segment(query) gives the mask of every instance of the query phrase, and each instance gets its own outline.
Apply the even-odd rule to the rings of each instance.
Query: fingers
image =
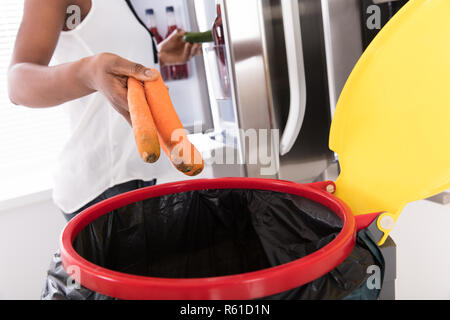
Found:
[[[166,40],[171,40],[180,41],[180,40],[184,42],[182,39],[183,37],[186,33],[187,32],[182,29],[179,28],[175,30],[168,36]]]
[[[130,111],[125,110],[120,103],[115,103],[111,101],[110,101],[114,108],[120,115],[124,117],[124,118],[130,125],[131,127],[132,123],[131,120],[131,116],[129,112]]]
[[[150,68],[147,68],[141,64],[137,63],[118,57],[113,68],[114,74],[122,76],[133,77],[141,81],[152,81],[156,80],[159,76],[158,72]]]
[[[202,53],[202,45],[198,43],[194,43],[194,44],[187,42],[183,41],[185,46],[184,51],[184,57],[188,60],[189,60],[193,57]],[[177,29],[177,36],[181,38],[186,34],[186,31],[185,31],[181,29]]]
[[[195,57],[193,56],[201,55],[202,53],[202,45],[197,43],[193,45],[191,49],[190,58]]]
[[[130,125],[131,127],[132,123],[131,120],[131,116],[129,112],[129,111],[124,109],[122,104],[120,103],[116,103],[110,102],[112,103],[114,108],[120,115],[124,117],[124,118]],[[127,107],[128,109],[128,106]]]
[[[187,43],[184,45],[183,58],[183,62],[184,62],[188,61],[191,57],[191,51],[193,47],[193,44],[189,43]]]
[[[179,28],[173,33],[176,33],[177,37],[178,37],[182,38],[186,33],[186,31],[180,28]]]
[[[105,90],[104,94],[108,100],[117,112],[124,117],[127,122],[131,125],[131,118],[128,107],[128,100],[127,98],[128,90],[121,80],[117,80],[110,84],[109,90]]]
[[[131,128],[132,126],[132,125],[130,113],[124,113],[126,114],[122,114],[122,115],[126,121],[127,121]]]
[[[197,44],[186,43],[184,49],[183,58],[184,56],[184,61],[186,62],[188,61],[195,56],[198,55],[202,54],[202,48],[201,44],[195,43]]]

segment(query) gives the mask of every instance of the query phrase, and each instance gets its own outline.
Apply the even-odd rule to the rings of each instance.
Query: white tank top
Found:
[[[68,112],[70,120],[70,137],[59,158],[58,166],[55,171],[53,197],[57,206],[66,213],[72,213],[91,201],[112,186],[135,179],[146,180],[157,178],[156,173],[171,168],[167,158],[162,156],[156,164],[149,165],[141,160],[137,151],[132,130],[126,121],[116,112],[103,95],[96,93],[67,103],[63,106]],[[54,55],[54,61],[58,64],[74,61],[103,52],[113,53],[132,61],[155,68],[152,41],[150,35],[135,17],[125,0],[92,0],[91,10],[79,26],[69,32],[62,32]]]

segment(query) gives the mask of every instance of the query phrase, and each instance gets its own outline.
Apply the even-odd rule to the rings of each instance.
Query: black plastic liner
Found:
[[[298,196],[269,191],[232,189],[234,190],[207,190],[186,192],[149,199],[120,208],[94,221],[80,233],[74,243],[75,250],[84,258],[100,266],[113,270],[137,275],[166,278],[202,278],[238,274],[272,267],[293,261],[315,252],[333,240],[340,232],[342,223],[338,216],[325,206]],[[368,278],[367,267],[377,264],[383,271],[383,261],[377,248],[368,237],[360,234],[353,252],[342,264],[326,275],[301,287],[266,298],[271,299],[377,299],[380,290],[368,290],[366,284]],[[43,299],[111,299],[85,288],[77,289],[67,285],[67,275],[62,267],[60,257],[57,253],[50,269],[43,295]]]

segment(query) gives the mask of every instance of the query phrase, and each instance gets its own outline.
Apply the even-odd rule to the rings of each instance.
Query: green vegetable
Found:
[[[205,32],[188,32],[184,35],[183,39],[185,42],[194,43],[202,43],[211,42],[215,41],[213,39],[212,31],[207,31]]]

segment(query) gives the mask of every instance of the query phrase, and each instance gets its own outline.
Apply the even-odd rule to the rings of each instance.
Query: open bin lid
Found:
[[[330,138],[330,148],[339,154],[342,172],[337,181],[336,195],[349,205],[356,215],[374,212],[385,212],[378,221],[378,228],[385,233],[380,243],[384,242],[402,210],[407,203],[426,198],[450,188],[450,0],[410,0],[382,30],[363,55],[350,76],[342,92],[333,120]]]

